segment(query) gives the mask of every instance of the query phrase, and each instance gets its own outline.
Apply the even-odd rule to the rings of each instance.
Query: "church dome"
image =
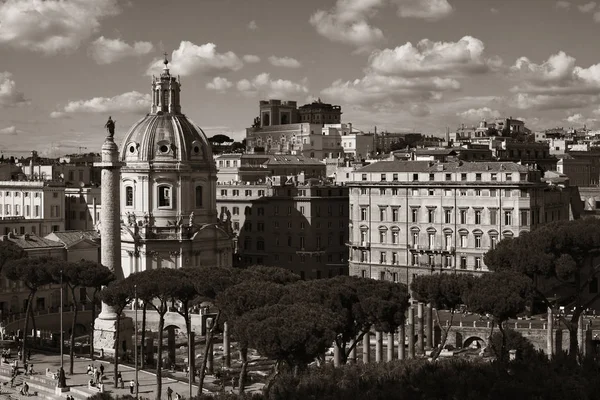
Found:
[[[120,160],[126,163],[146,162],[203,164],[207,167],[214,167],[214,162],[210,145],[203,131],[198,127],[181,112],[180,99],[180,83],[176,78],[171,76],[168,67],[168,60],[164,60],[165,67],[159,77],[153,77],[152,88],[152,104],[150,113],[133,125],[122,142]]]

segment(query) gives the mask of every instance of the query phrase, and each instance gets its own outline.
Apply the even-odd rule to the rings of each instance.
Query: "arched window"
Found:
[[[172,207],[172,190],[171,186],[167,185],[162,185],[158,187],[158,206],[161,207]]]
[[[125,193],[126,201],[125,205],[129,207],[133,206],[133,187],[131,186],[127,186],[125,189]]]
[[[202,186],[196,186],[195,191],[195,202],[196,208],[202,208],[203,206],[203,190]]]

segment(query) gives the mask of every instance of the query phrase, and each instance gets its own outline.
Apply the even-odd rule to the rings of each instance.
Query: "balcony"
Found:
[[[418,244],[412,244],[409,248],[410,251],[414,253],[425,254],[454,254],[456,249],[452,246],[422,246]]]
[[[370,249],[371,245],[370,242],[362,241],[363,242],[353,243],[351,242],[347,243],[348,246],[354,249],[361,249],[366,250]]]

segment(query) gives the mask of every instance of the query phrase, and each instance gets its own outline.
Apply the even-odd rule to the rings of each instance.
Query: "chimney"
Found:
[[[374,130],[374,134],[377,135],[377,128],[375,125]]]
[[[34,161],[37,156],[37,153],[34,149],[31,153],[30,166],[30,175],[29,179],[32,180],[34,179],[34,167],[35,163]]]

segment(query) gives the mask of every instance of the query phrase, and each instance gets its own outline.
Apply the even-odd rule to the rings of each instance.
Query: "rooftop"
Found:
[[[53,240],[57,241],[63,244],[68,247],[82,240],[96,241],[100,239],[100,235],[97,231],[93,230],[86,231],[76,230],[70,230],[68,231],[56,231],[46,236],[46,238],[50,237]]]
[[[30,234],[18,235],[11,233],[7,235],[3,235],[1,238],[2,241],[7,240],[12,242],[18,246],[25,250],[39,249],[60,248],[64,248],[64,245],[62,243],[48,239],[40,237],[34,234]]]
[[[531,169],[527,166],[511,162],[455,162],[435,163],[428,161],[380,161],[357,170],[357,172],[440,172],[439,168],[443,167],[443,171],[448,172],[477,172],[481,171],[504,172],[527,172]]]

